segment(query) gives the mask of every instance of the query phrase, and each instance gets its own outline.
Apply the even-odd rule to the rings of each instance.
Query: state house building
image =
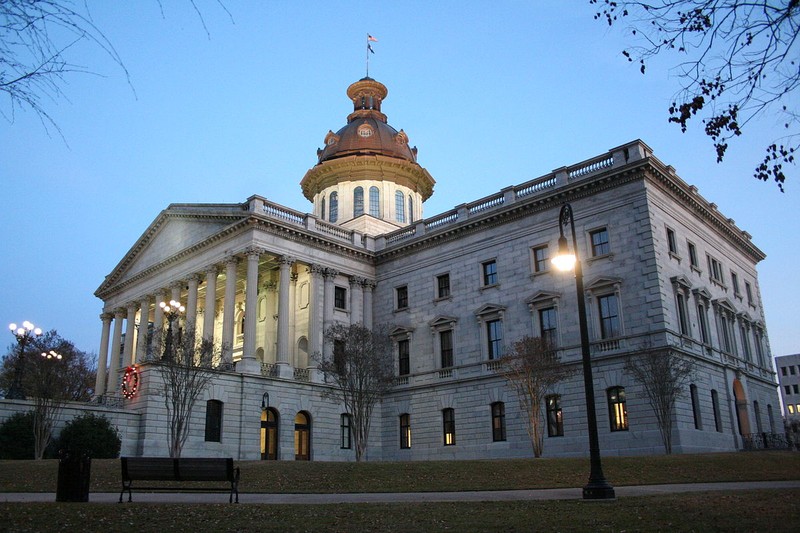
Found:
[[[323,395],[327,387],[312,355],[331,356],[322,334],[333,323],[390,324],[396,369],[396,384],[375,409],[367,456],[370,461],[525,457],[533,454],[515,392],[495,370],[504,347],[526,335],[546,337],[556,343],[563,361],[582,368],[575,276],[550,269],[559,236],[559,209],[571,203],[583,269],[601,453],[608,454],[664,453],[658,427],[642,386],[623,371],[624,358],[648,350],[671,350],[696,361],[697,372],[678,401],[673,421],[673,449],[678,453],[738,450],[749,434],[783,431],[756,267],[765,256],[746,233],[657,158],[646,144],[639,140],[427,218],[422,205],[434,193],[434,178],[421,166],[407,134],[390,126],[382,109],[388,88],[367,76],[346,89],[353,108],[344,127],[326,134],[315,165],[299,180],[303,195],[314,205],[311,213],[298,212],[255,195],[238,204],[171,204],[159,214],[95,292],[104,303],[96,395],[102,404],[119,397],[122,371],[160,349],[145,332],[166,324],[159,302],[177,299],[187,308],[181,324],[223,348],[214,379],[196,406],[184,455],[229,456],[239,459],[354,460],[348,413]],[[580,371],[549,392],[545,408],[545,456],[588,456],[584,389]],[[123,430],[123,454],[167,455],[165,411],[158,378],[142,364],[140,390],[118,410],[130,419]]]

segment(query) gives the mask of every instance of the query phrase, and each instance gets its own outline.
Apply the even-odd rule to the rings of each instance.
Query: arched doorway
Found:
[[[733,382],[733,388],[739,432],[740,435],[745,435],[751,433],[749,422],[747,406],[747,399],[741,382],[736,378]]]
[[[294,443],[296,460],[310,460],[310,447],[311,425],[310,415],[305,410],[297,413],[295,420]]]
[[[278,454],[279,416],[277,411],[272,407],[262,411],[261,418],[261,434],[260,443],[262,460],[278,460]]]

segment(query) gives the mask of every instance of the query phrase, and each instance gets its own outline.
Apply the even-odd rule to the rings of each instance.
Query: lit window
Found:
[[[533,248],[534,270],[536,272],[543,272],[549,270],[549,250],[547,245],[546,245]]]
[[[786,406],[789,414],[794,414],[795,410],[794,409],[794,405],[790,404]]]
[[[600,324],[601,338],[606,339],[618,337],[620,334],[620,326],[617,297],[615,293],[598,297],[598,301]]]
[[[625,391],[623,387],[611,387],[607,392],[611,431],[624,431],[628,430],[628,426]]]
[[[492,420],[492,433],[494,442],[502,441],[506,441],[505,411],[504,404],[503,402],[496,402],[491,404]]]
[[[406,413],[400,415],[400,449],[407,449],[411,448],[411,436],[410,415]]]
[[[347,414],[341,414],[340,428],[341,442],[341,449],[351,449],[351,438],[352,434],[351,429],[351,415]]]
[[[550,395],[545,398],[548,435],[549,437],[564,436],[563,419],[563,415],[559,395]]]
[[[497,267],[496,260],[493,260],[482,263],[483,283],[484,286],[488,286],[497,284],[498,277],[497,274]]]
[[[605,255],[610,253],[610,250],[608,236],[608,232],[606,228],[604,228],[591,232],[590,234],[592,249],[592,256],[595,257]]]
[[[396,309],[400,310],[408,308],[408,290],[407,286],[396,287]]]
[[[442,411],[443,421],[443,429],[444,445],[456,445],[455,436],[456,438],[455,428],[454,409],[450,408],[447,408]]]

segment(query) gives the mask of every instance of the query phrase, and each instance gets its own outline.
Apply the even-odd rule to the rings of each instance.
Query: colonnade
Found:
[[[197,336],[219,348],[221,370],[234,368],[238,373],[260,374],[269,352],[274,348],[274,364],[270,365],[271,376],[292,379],[295,374],[292,357],[301,338],[308,355],[320,354],[330,357],[330,347],[323,345],[323,331],[335,322],[361,323],[368,327],[372,326],[372,296],[375,282],[363,277],[344,274],[319,264],[301,264],[292,256],[269,254],[263,249],[249,248],[241,253],[229,256],[220,264],[214,264],[152,293],[134,296],[125,306],[107,308],[100,316],[102,324],[95,397],[118,391],[122,371],[126,366],[161,357],[161,336],[165,323],[164,311],[158,303],[171,299],[185,303],[185,313],[180,324],[183,334],[193,339]],[[344,308],[337,298],[337,287],[347,292]],[[220,274],[224,274],[223,295],[217,296]],[[244,265],[244,279],[238,279],[242,261]],[[277,322],[277,327],[266,324],[271,318]],[[268,309],[267,298],[274,307],[274,314]],[[316,367],[309,357],[306,368]],[[234,354],[240,348],[242,354],[234,361]],[[204,300],[199,300],[201,288],[205,291]],[[243,322],[238,322],[243,306]],[[272,279],[277,270],[277,283]]]

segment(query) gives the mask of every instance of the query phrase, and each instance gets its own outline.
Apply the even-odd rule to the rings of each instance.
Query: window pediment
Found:
[[[720,299],[712,300],[713,306],[721,308],[731,313],[731,314],[735,314],[736,312],[735,308],[731,302],[726,298],[722,298]]]
[[[561,297],[560,293],[551,292],[547,291],[539,291],[524,301],[530,307],[532,307],[544,304],[550,304],[557,300]]]
[[[498,314],[502,315],[506,308],[507,307],[497,304],[492,303],[488,304],[485,304],[475,311],[475,315],[479,318],[483,317],[487,315]]]
[[[692,291],[696,298],[701,298],[707,301],[710,301],[712,296],[711,296],[710,292],[706,289],[701,287],[702,288],[694,289]]]
[[[601,276],[593,279],[587,285],[586,283],[585,289],[589,291],[594,291],[606,289],[611,288],[618,288],[622,281],[621,278],[611,277],[605,277]]]
[[[389,337],[395,338],[396,337],[405,337],[414,332],[414,328],[409,326],[398,326],[394,328],[389,332]]]
[[[432,320],[429,324],[430,328],[434,330],[448,329],[453,327],[457,323],[458,319],[454,317],[439,315]]]
[[[691,290],[691,283],[683,274],[678,276],[674,276],[670,278],[671,284],[678,286],[687,290]]]

